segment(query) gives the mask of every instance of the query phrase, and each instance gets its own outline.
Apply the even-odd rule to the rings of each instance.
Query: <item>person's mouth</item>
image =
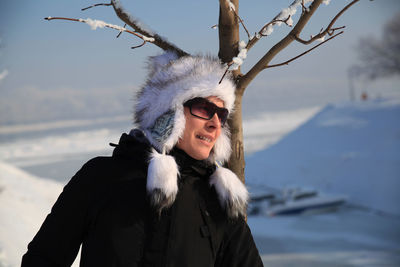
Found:
[[[197,138],[201,140],[208,142],[206,143],[211,143],[213,140],[213,138],[209,136],[201,135],[197,134],[199,135],[196,135]]]

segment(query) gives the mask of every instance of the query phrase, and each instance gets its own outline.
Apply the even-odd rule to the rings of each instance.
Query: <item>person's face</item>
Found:
[[[182,138],[180,138],[176,146],[184,151],[191,157],[198,160],[203,160],[209,157],[210,152],[219,136],[221,132],[221,124],[216,112],[210,120],[199,118],[191,115],[189,107],[184,107],[184,113],[186,121],[185,128]],[[213,103],[219,107],[224,107],[224,102],[215,96],[211,96],[206,98],[209,101]]]

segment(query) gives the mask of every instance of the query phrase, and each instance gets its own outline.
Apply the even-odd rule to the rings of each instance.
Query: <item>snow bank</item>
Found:
[[[261,184],[279,188],[294,185],[313,187],[325,192],[347,194],[351,203],[388,213],[400,215],[400,153],[400,104],[398,100],[394,101],[375,100],[358,103],[343,103],[336,105],[329,105],[307,122],[297,129],[289,134],[276,144],[262,151],[256,153],[246,158],[246,179],[249,184]]]
[[[51,207],[62,190],[62,185],[56,182],[49,180],[40,179],[8,164],[0,161],[0,266],[20,266],[22,255],[26,252],[27,246],[39,229],[46,216],[50,211]]]
[[[248,223],[251,230],[265,266],[351,266],[400,266],[400,218],[382,216],[345,206],[341,208],[337,212],[301,215],[297,216],[280,216],[272,217],[248,216]]]
[[[45,163],[56,162],[62,161],[69,157],[77,157],[81,154],[90,152],[107,153],[105,152],[111,153],[111,148],[108,146],[107,141],[118,142],[120,134],[121,133],[114,130],[106,129],[101,129],[97,130],[80,131],[63,134],[46,136],[44,137],[21,139],[1,144],[2,148],[0,151],[0,160],[7,162],[19,167],[23,167],[37,165]]]
[[[245,151],[247,155],[263,149],[276,143],[287,134],[301,125],[322,109],[319,107],[306,108],[293,110],[274,112],[267,112],[253,119],[244,121],[243,124]]]
[[[129,122],[131,117],[123,116],[117,116],[115,117],[111,117],[90,119],[70,120],[66,120],[28,124],[27,123],[15,125],[2,125],[0,129],[0,134],[18,134],[24,132],[36,132],[53,130],[58,129],[64,130],[68,130],[68,128],[78,127],[99,126],[106,124],[109,124],[117,122]]]

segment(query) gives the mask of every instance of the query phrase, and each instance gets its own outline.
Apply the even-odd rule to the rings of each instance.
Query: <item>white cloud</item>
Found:
[[[5,78],[9,73],[7,69],[3,70],[0,74],[0,83],[4,78],[5,80]]]

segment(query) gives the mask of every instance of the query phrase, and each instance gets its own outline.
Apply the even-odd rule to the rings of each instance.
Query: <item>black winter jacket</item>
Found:
[[[87,162],[65,187],[40,229],[28,247],[28,252],[23,256],[22,267],[37,266],[70,266],[74,260],[82,243],[80,266],[186,266],[190,267],[201,266],[263,266],[250,231],[243,218],[229,219],[219,204],[215,190],[208,183],[208,178],[215,168],[202,161],[194,160],[180,150],[174,149],[171,153],[175,158],[180,170],[179,189],[175,202],[171,207],[160,214],[149,205],[149,198],[146,193],[147,157],[150,147],[144,139],[123,134],[118,145],[114,151],[112,157],[97,157]]]

